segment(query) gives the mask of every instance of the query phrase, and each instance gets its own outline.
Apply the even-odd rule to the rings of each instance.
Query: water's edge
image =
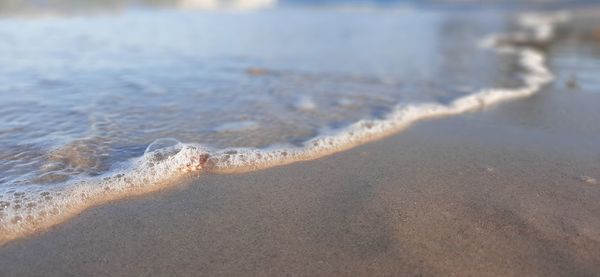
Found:
[[[166,140],[158,141],[151,145],[143,156],[122,165],[117,169],[101,176],[73,180],[64,184],[50,188],[42,186],[28,186],[0,189],[0,245],[14,239],[33,234],[65,221],[92,206],[127,197],[156,191],[173,185],[182,177],[192,173],[197,174],[205,172],[226,173],[244,172],[268,168],[300,161],[311,160],[342,151],[397,133],[421,120],[456,115],[478,110],[493,104],[528,97],[540,91],[541,87],[552,81],[554,77],[547,66],[545,54],[535,46],[549,42],[553,39],[556,24],[565,20],[567,16],[563,13],[547,15],[526,14],[521,16],[519,22],[522,30],[513,33],[492,35],[483,39],[480,45],[498,53],[516,55],[525,73],[523,77],[523,85],[515,89],[493,88],[481,90],[460,98],[446,105],[431,103],[398,107],[384,118],[375,120],[361,120],[343,129],[308,140],[302,147],[274,147],[267,149],[235,148],[223,149],[211,149],[199,144],[187,144]]]

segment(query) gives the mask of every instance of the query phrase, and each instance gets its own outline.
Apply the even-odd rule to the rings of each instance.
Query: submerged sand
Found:
[[[537,95],[524,100],[497,106],[478,113],[420,123],[398,135],[324,158],[243,174],[190,177],[188,183],[166,191],[89,209],[74,219],[34,237],[10,242],[0,249],[0,268],[3,276],[229,276],[266,275],[321,276],[342,275],[397,276],[402,275],[449,276],[592,276],[600,274],[600,140],[599,110],[600,93],[573,89],[558,82]]]

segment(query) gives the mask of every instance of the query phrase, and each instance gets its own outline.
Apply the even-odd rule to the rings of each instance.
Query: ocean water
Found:
[[[393,134],[422,119],[453,115],[481,109],[500,102],[531,96],[552,80],[543,48],[555,38],[555,26],[569,19],[567,13],[528,14],[482,11],[461,12],[404,7],[386,8],[281,8],[245,11],[158,9],[138,9],[84,16],[0,16],[0,216],[0,242],[35,232],[62,221],[93,205],[170,186],[183,176],[200,175],[204,172],[239,172],[313,159]]]

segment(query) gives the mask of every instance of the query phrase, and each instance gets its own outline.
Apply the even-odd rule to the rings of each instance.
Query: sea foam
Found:
[[[33,185],[26,185],[0,188],[0,244],[47,228],[64,221],[91,206],[126,197],[156,191],[176,183],[177,179],[187,175],[208,172],[224,173],[249,171],[287,164],[298,161],[314,159],[354,147],[358,145],[396,133],[423,119],[455,115],[482,109],[492,104],[531,96],[554,78],[546,64],[544,53],[536,47],[553,39],[556,24],[567,19],[566,13],[548,15],[528,14],[521,16],[519,22],[522,30],[513,33],[492,35],[482,40],[481,46],[505,54],[516,55],[523,70],[523,84],[515,89],[493,88],[480,90],[446,104],[428,103],[398,106],[383,118],[372,120],[361,120],[340,130],[330,131],[307,141],[300,146],[275,146],[264,149],[242,148],[214,149],[198,144],[181,143],[173,139],[161,139],[148,146],[143,156],[117,165],[108,173],[98,176],[75,179],[52,187]]]

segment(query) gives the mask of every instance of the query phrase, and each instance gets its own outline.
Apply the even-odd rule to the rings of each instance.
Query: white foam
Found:
[[[179,5],[182,9],[203,10],[245,10],[252,10],[268,8],[276,5],[277,1],[275,0],[180,0]]]
[[[397,132],[422,119],[453,115],[481,109],[500,102],[530,96],[554,78],[545,64],[545,57],[542,52],[531,46],[506,43],[508,40],[521,42],[526,38],[535,43],[545,43],[554,37],[554,25],[567,17],[563,14],[557,15],[527,15],[521,18],[521,25],[528,30],[511,34],[492,36],[483,40],[482,45],[501,53],[511,53],[517,55],[521,65],[525,71],[523,86],[514,89],[496,88],[485,89],[455,100],[449,104],[427,103],[397,107],[383,119],[369,120],[362,120],[334,133],[323,134],[306,142],[300,147],[274,147],[267,149],[210,149],[204,146],[195,144],[183,144],[171,139],[161,139],[150,145],[142,157],[117,166],[110,173],[97,177],[77,179],[61,185],[49,187],[39,186],[21,186],[0,188],[0,243],[41,230],[61,222],[91,206],[127,196],[151,192],[173,184],[174,180],[187,174],[211,171],[221,172],[254,170],[304,160],[313,159],[353,147]]]

